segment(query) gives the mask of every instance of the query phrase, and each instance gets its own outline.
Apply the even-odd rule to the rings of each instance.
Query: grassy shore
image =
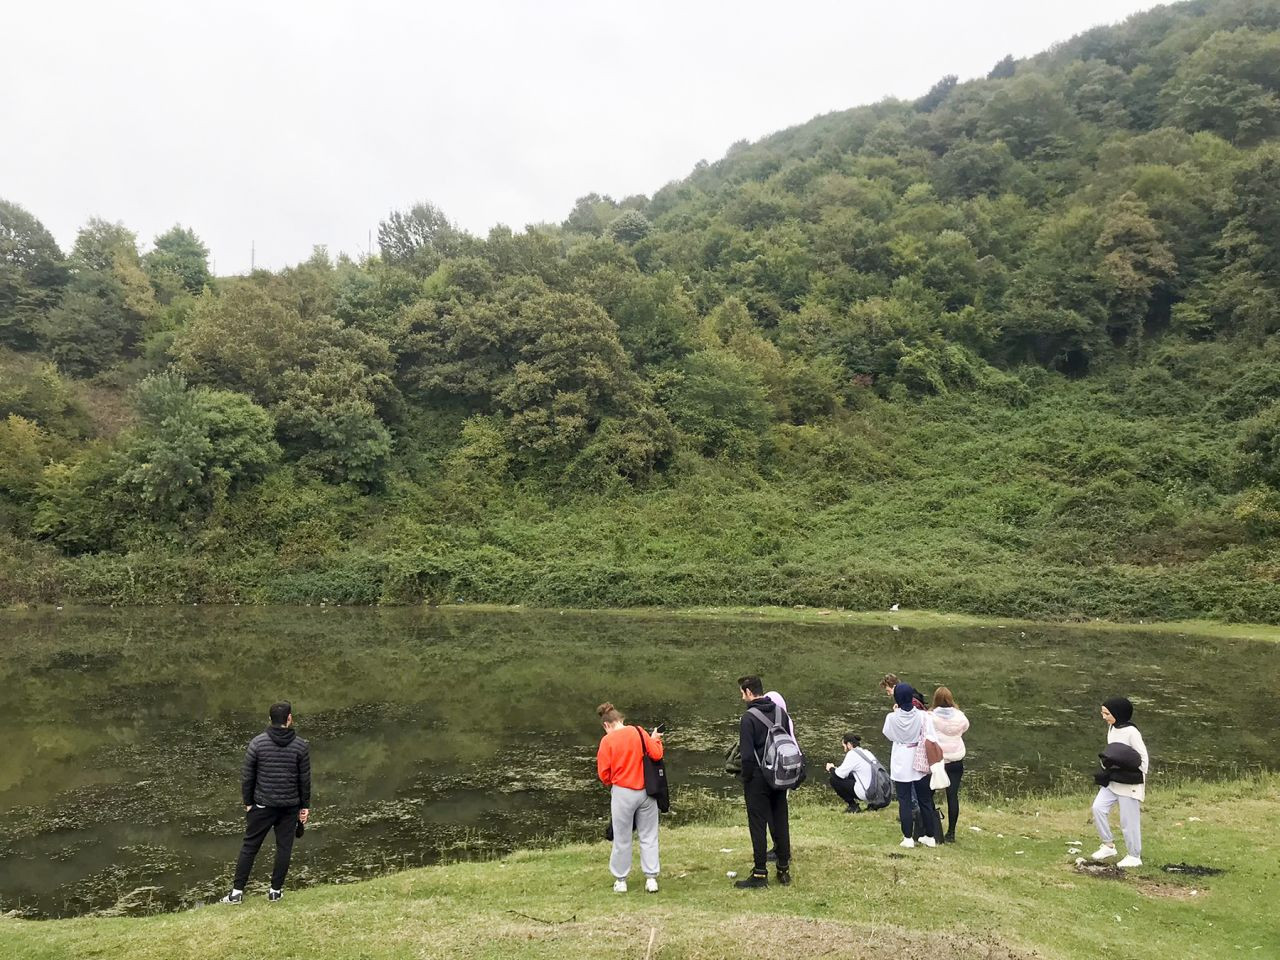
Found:
[[[1166,621],[1083,620],[1030,620],[1013,617],[993,617],[925,610],[873,611],[799,606],[791,607],[765,606],[708,606],[683,608],[651,607],[574,609],[571,611],[596,616],[644,618],[650,617],[703,620],[730,620],[808,623],[836,623],[854,625],[913,628],[956,628],[960,627],[1027,628],[1065,627],[1098,631],[1141,632],[1275,642],[1280,642],[1280,626],[1254,623],[1237,623],[1208,619]],[[527,606],[464,604],[433,608],[442,611],[471,611],[510,612],[558,609]]]
[[[1086,794],[973,803],[962,814],[959,843],[951,848],[900,850],[892,811],[847,816],[818,788],[802,791],[793,811],[794,883],[761,891],[733,890],[725,872],[749,869],[748,840],[740,805],[727,803],[717,822],[663,831],[663,887],[658,895],[611,893],[605,842],[513,854],[502,860],[419,869],[358,884],[291,891],[281,904],[266,904],[261,883],[254,883],[245,904],[143,918],[86,918],[58,921],[0,920],[0,956],[34,960],[89,958],[143,960],[350,960],[354,958],[641,958],[842,957],[868,960],[946,957],[1067,960],[1276,956],[1274,905],[1280,890],[1280,841],[1270,827],[1280,816],[1280,776],[1270,774],[1237,782],[1154,787],[1144,815],[1145,866],[1116,879],[1079,873],[1070,841],[1083,841],[1085,855],[1095,846]],[[1188,876],[1163,870],[1171,862],[1223,869],[1218,876]]]

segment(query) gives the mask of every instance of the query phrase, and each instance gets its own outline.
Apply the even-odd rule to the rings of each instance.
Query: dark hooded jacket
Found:
[[[742,769],[741,775],[744,782],[749,782],[759,769],[758,757],[763,755],[769,728],[750,712],[753,707],[758,709],[766,716],[789,730],[789,716],[770,697],[760,697],[750,702],[740,721],[740,745]]]
[[[1141,784],[1145,781],[1141,771],[1142,757],[1136,750],[1124,743],[1114,742],[1108,744],[1104,751],[1098,755],[1104,768],[1095,777],[1095,781],[1104,786],[1113,783]]]
[[[255,804],[264,807],[310,807],[311,783],[309,751],[307,743],[298,736],[292,727],[271,726],[250,741],[246,753],[242,770],[242,800],[245,805]]]

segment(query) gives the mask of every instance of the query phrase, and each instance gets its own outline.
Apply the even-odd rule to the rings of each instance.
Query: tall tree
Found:
[[[37,345],[36,320],[57,303],[68,277],[63,255],[52,236],[42,223],[19,205],[0,199],[0,343],[27,351]]]
[[[176,225],[154,239],[154,247],[144,259],[147,272],[158,281],[162,278],[172,277],[189,293],[198,294],[211,279],[208,261],[208,250],[191,229]]]

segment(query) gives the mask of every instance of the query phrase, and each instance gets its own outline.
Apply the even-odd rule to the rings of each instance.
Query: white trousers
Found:
[[[1094,823],[1100,839],[1107,844],[1114,844],[1113,834],[1109,821],[1110,810],[1118,803],[1120,808],[1120,820],[1127,853],[1141,859],[1141,802],[1131,797],[1119,796],[1108,787],[1103,786],[1099,791],[1092,808]]]
[[[658,833],[659,812],[656,801],[644,791],[613,785],[611,789],[611,814],[614,837],[609,869],[616,879],[625,879],[631,871],[633,830],[639,835],[641,869],[646,877],[657,877],[660,871]]]

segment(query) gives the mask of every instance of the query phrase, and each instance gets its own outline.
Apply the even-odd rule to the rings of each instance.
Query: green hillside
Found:
[[[68,252],[19,204],[0,200],[0,602],[474,602],[576,605],[792,604],[923,607],[1037,617],[1280,619],[1280,151],[1280,0],[1195,0],[1090,31],[1027,61],[1001,60],[984,79],[943,78],[922,97],[835,112],[730,152],[648,197],[582,197],[562,224],[467,235],[429,202],[390,215],[379,230],[380,255],[358,262],[324,252],[280,272],[213,278],[199,237],[178,226],[145,247],[122,225],[89,220]]]

